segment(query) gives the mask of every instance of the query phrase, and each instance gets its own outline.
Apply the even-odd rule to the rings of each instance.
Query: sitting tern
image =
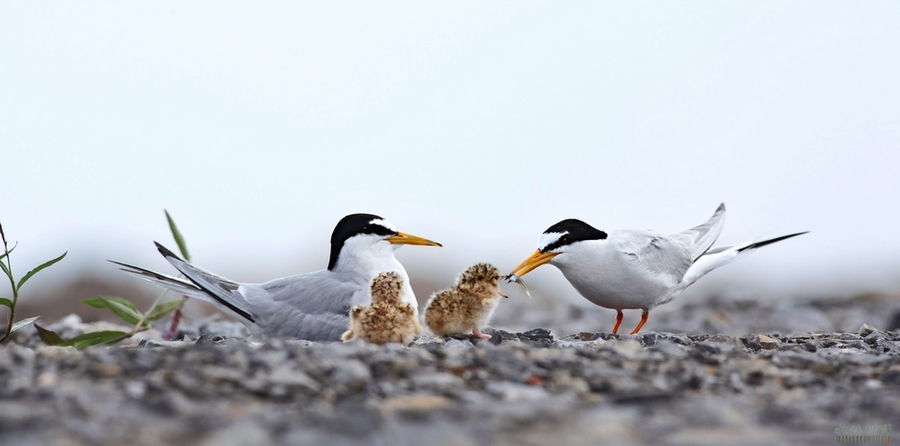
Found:
[[[616,323],[611,333],[617,333],[623,317],[623,309],[642,309],[642,319],[631,334],[637,334],[647,321],[650,309],[670,301],[701,277],[714,269],[729,263],[758,248],[806,233],[800,232],[757,242],[749,242],[733,246],[710,249],[724,226],[725,207],[722,203],[707,222],[682,232],[666,236],[651,230],[635,230],[601,231],[580,220],[567,219],[550,226],[541,236],[538,249],[512,271],[507,280],[513,281],[547,262],[556,266],[579,293],[594,304],[617,311]]]
[[[369,305],[371,301],[370,286],[372,279],[382,272],[395,272],[403,281],[403,300],[417,310],[417,302],[405,269],[394,256],[393,250],[402,245],[441,246],[440,244],[417,236],[400,232],[384,218],[370,214],[353,214],[340,219],[332,234],[330,259],[327,269],[273,280],[261,284],[239,283],[220,277],[187,263],[162,245],[156,243],[158,250],[186,279],[166,275],[125,263],[115,262],[125,272],[160,285],[183,295],[211,302],[247,321],[253,334],[316,341],[338,341],[348,326],[350,308],[357,305]]]

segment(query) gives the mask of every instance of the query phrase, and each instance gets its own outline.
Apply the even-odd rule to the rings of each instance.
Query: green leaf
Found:
[[[1,254],[0,255],[0,260],[1,260],[7,257],[17,246],[18,242],[16,242],[16,243],[13,247],[13,248],[7,250],[5,253]]]
[[[66,341],[71,345],[80,350],[95,345],[109,343],[115,343],[120,341],[129,337],[128,333],[120,331],[100,331],[83,334]]]
[[[0,263],[0,268],[6,275],[10,280],[10,282],[14,284],[14,280],[11,273],[5,263],[1,262]]]
[[[103,309],[107,308],[106,302],[102,299],[98,297],[99,298],[97,298],[82,300],[81,303],[91,306],[95,308]]]
[[[143,317],[143,313],[137,310],[134,304],[122,298],[113,296],[102,296],[98,298],[105,302],[107,308],[127,323],[134,325],[138,323]]]
[[[17,285],[17,289],[20,289],[23,284],[34,275],[38,272],[60,261],[66,256],[67,252],[58,257],[42,264],[30,271],[24,276],[20,279]]]
[[[54,346],[65,346],[70,345],[67,341],[63,340],[58,334],[52,331],[35,324],[35,327],[39,335],[40,339],[49,345]]]
[[[0,305],[5,306],[11,308],[13,308],[13,303],[10,299],[6,298],[0,298]]]
[[[154,321],[162,318],[183,305],[186,299],[180,299],[176,300],[157,304],[148,311],[147,320]]]
[[[129,308],[135,312],[139,312],[134,304],[126,299],[120,297],[114,296],[101,296],[96,298],[83,300],[82,299],[81,303],[97,308],[103,309],[104,308],[108,308],[107,301],[114,301]]]
[[[101,296],[97,298],[82,300],[81,303],[100,309],[106,308],[110,310],[119,317],[128,323],[133,325],[138,323],[143,317],[143,313],[137,310],[134,304],[124,298],[113,296]]]
[[[39,318],[39,316],[35,316],[37,317],[32,317],[20,320],[20,321],[15,322],[12,326],[10,330],[10,334],[30,324]]]
[[[190,262],[191,259],[187,249],[185,240],[178,229],[174,221],[171,217],[167,210],[164,210],[168,223],[174,239],[177,244],[182,255],[186,261]]]

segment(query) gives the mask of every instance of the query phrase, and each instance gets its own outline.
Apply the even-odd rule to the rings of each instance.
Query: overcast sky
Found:
[[[900,80],[900,3],[894,2],[331,2],[4,2],[0,3],[0,219],[10,240],[21,242],[13,260],[20,271],[68,249],[55,275],[115,271],[104,259],[114,258],[172,272],[150,243],[155,239],[174,247],[162,211],[166,207],[180,224],[198,265],[238,280],[262,280],[326,267],[331,229],[345,213],[368,212],[385,216],[401,230],[440,241],[445,248],[404,247],[397,255],[414,277],[451,278],[468,264],[486,260],[508,270],[532,252],[543,229],[564,218],[578,217],[601,229],[646,228],[673,233],[705,221],[721,201],[729,208],[721,245],[805,230],[811,234],[766,248],[701,280],[707,287],[729,283],[742,288],[827,291],[838,285],[858,290],[900,288]],[[572,291],[553,267],[532,272],[530,282]]]

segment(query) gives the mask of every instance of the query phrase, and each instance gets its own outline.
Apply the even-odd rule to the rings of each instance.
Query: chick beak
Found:
[[[533,254],[513,269],[509,276],[516,276],[521,277],[538,267],[551,261],[558,253],[549,252],[543,253],[539,250],[536,250]]]
[[[415,235],[398,232],[398,233],[385,239],[392,244],[399,245],[408,245],[431,246],[441,247],[441,244]]]

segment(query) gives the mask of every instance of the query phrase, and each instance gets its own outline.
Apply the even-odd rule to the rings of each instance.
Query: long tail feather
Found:
[[[716,248],[709,250],[694,262],[692,266],[687,271],[682,281],[681,288],[685,288],[709,272],[717,268],[732,262],[743,256],[752,252],[756,249],[765,246],[797,236],[809,233],[805,231],[758,242],[749,242],[733,246]]]
[[[759,242],[750,243],[746,244],[738,249],[738,252],[741,252],[758,248],[797,236],[805,234],[810,231],[805,231],[803,232],[795,233]]]
[[[117,265],[121,266],[121,270],[135,277],[151,282],[169,289],[179,294],[208,301],[215,301],[213,299],[191,282],[187,280],[167,275],[126,263],[110,260],[108,261]]]

